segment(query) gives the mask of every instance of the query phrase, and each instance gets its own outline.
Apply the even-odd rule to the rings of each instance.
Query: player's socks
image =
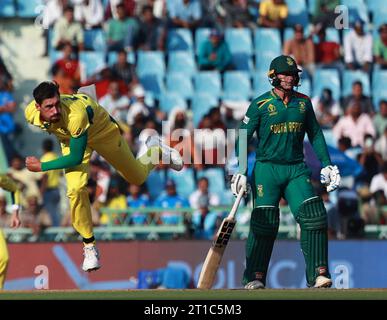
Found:
[[[250,222],[250,229],[246,245],[246,268],[243,277],[243,284],[245,285],[255,280],[258,280],[265,284],[266,276],[267,271],[275,239],[278,231],[279,223],[279,209],[274,207],[258,207],[253,210]]]

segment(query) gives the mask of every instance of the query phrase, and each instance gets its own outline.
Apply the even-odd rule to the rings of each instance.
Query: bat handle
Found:
[[[236,199],[228,216],[229,219],[234,219],[234,217],[239,206],[241,200],[245,191],[242,189],[241,189],[238,194]]]

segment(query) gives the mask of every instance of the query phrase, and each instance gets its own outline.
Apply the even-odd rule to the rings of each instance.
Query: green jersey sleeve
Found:
[[[309,99],[307,105],[306,111],[307,109],[306,122],[306,131],[309,140],[318,158],[322,162],[323,167],[331,165],[331,162],[326,142],[323,133],[315,115],[312,104]]]
[[[42,163],[42,171],[45,171],[59,169],[64,169],[74,167],[78,165],[82,162],[86,148],[87,144],[87,131],[77,138],[72,137],[69,144],[70,148],[70,152],[68,155],[60,157],[54,160]]]
[[[239,173],[246,175],[247,171],[247,152],[248,144],[252,137],[254,133],[259,127],[259,112],[258,101],[254,100],[250,105],[246,113],[244,118],[241,122],[239,128],[236,143],[236,155],[238,159],[239,167]]]

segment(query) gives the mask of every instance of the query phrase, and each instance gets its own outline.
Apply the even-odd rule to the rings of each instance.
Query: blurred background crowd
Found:
[[[75,93],[79,87],[95,84],[98,101],[119,122],[125,137],[135,154],[140,154],[149,133],[157,131],[172,146],[183,142],[190,151],[191,162],[178,174],[160,165],[142,187],[129,185],[113,171],[105,161],[97,155],[92,158],[89,192],[93,208],[93,220],[96,226],[171,226],[166,234],[168,238],[210,239],[233,201],[229,188],[230,175],[235,164],[235,158],[219,157],[218,149],[227,150],[227,129],[236,129],[251,100],[272,88],[266,76],[271,59],[281,54],[292,55],[302,69],[301,84],[297,90],[311,97],[317,118],[324,132],[333,161],[344,175],[341,189],[329,196],[319,184],[319,169],[312,154],[306,152],[307,162],[314,168],[312,177],[317,191],[323,198],[329,214],[330,238],[364,237],[366,225],[387,225],[387,40],[387,10],[384,1],[372,0],[345,1],[341,0],[124,0],[2,0],[0,6],[0,19],[29,19],[41,27],[40,39],[45,43],[44,58],[49,60],[48,78],[57,81],[63,94]],[[0,57],[0,130],[7,171],[19,184],[23,192],[23,226],[34,231],[29,241],[38,241],[46,227],[70,226],[65,186],[61,172],[31,173],[24,166],[25,150],[18,148],[17,139],[30,128],[22,121],[15,121],[14,114],[23,109],[24,105],[18,107],[10,60]],[[58,157],[56,142],[46,135],[41,144],[34,147],[37,154],[45,161]],[[281,200],[281,226],[296,226],[285,200]],[[248,226],[251,201],[248,197],[238,216],[240,226]],[[9,218],[5,193],[0,196],[0,226],[5,227]],[[249,173],[252,169],[256,139],[249,146]],[[170,133],[179,128],[185,135],[178,141],[172,141]],[[145,236],[150,239],[161,237],[156,229]],[[173,226],[182,226],[179,232],[174,232]],[[213,159],[210,165],[204,159]]]

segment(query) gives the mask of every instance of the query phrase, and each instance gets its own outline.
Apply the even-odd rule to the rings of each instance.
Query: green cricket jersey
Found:
[[[258,146],[256,150],[256,160],[261,161],[267,161],[280,164],[294,164],[304,161],[303,144],[305,134],[306,132],[315,152],[324,167],[331,164],[330,158],[324,136],[315,116],[312,104],[308,96],[302,94],[295,91],[287,106],[278,95],[272,90],[265,93],[252,101],[240,126],[240,129],[247,129],[244,131],[240,131],[237,143],[237,153],[239,160],[239,172],[245,174],[247,170],[247,143],[256,131],[258,139]],[[242,150],[246,154],[241,154],[238,149]]]

